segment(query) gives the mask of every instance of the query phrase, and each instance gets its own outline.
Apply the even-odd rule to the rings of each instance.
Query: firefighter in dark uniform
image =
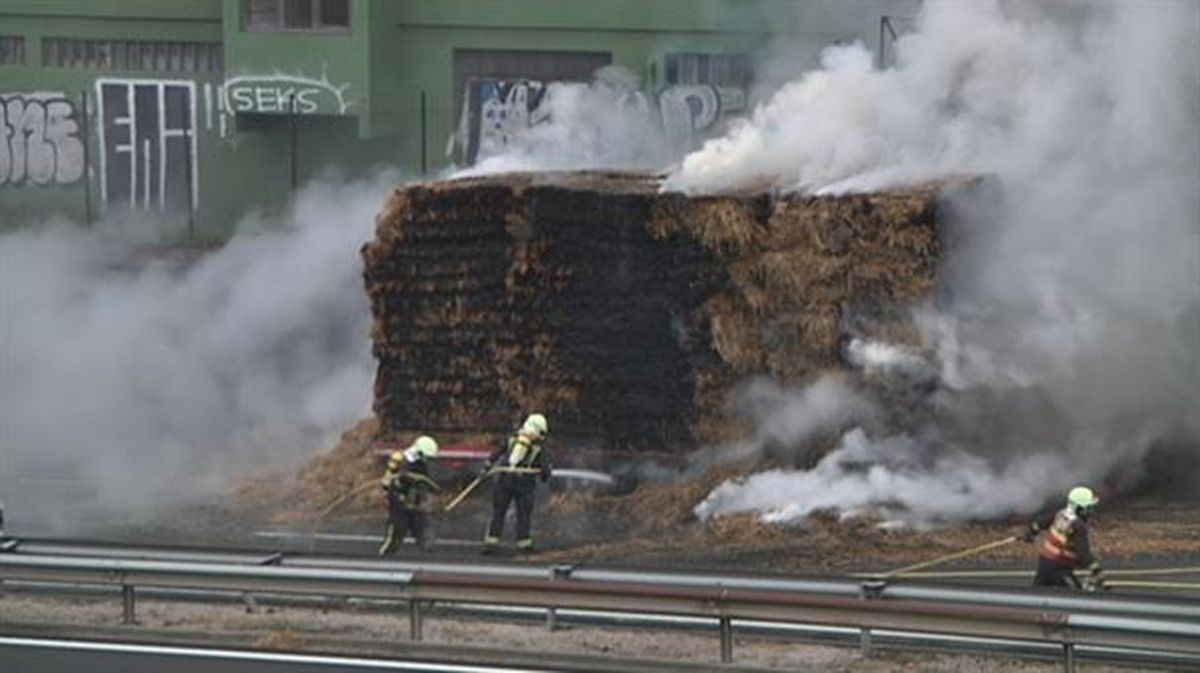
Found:
[[[489,457],[484,471],[496,471],[496,479],[493,489],[493,506],[491,520],[484,539],[483,554],[491,554],[496,552],[500,544],[506,516],[510,503],[516,502],[516,546],[518,551],[529,552],[533,551],[533,539],[531,533],[531,522],[537,478],[547,481],[551,474],[551,465],[542,446],[548,431],[547,421],[542,414],[535,413],[530,415],[516,433],[504,440],[499,448]]]
[[[1034,541],[1040,533],[1039,557],[1034,586],[1043,587],[1061,587],[1093,591],[1106,589],[1104,577],[1099,561],[1092,552],[1089,539],[1088,520],[1099,500],[1090,488],[1079,486],[1069,491],[1067,506],[1057,511],[1044,514],[1031,521],[1029,530],[1025,536],[1026,541]],[[1083,582],[1076,576],[1075,571],[1087,568],[1090,576]]]
[[[395,451],[389,459],[385,473],[381,479],[381,486],[386,495],[389,515],[384,542],[379,550],[379,555],[384,556],[393,553],[400,545],[407,533],[411,533],[420,549],[428,550],[426,503],[430,492],[441,489],[430,477],[427,459],[437,455],[439,448],[437,442],[429,436],[420,436],[407,449]]]

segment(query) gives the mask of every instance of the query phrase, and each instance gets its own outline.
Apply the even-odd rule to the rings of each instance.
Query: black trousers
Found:
[[[380,549],[380,555],[391,553],[399,547],[406,535],[411,533],[419,547],[423,549],[428,549],[428,541],[426,536],[427,524],[426,513],[422,510],[410,507],[394,494],[389,493],[387,498],[388,502],[389,517],[384,542]]]
[[[1081,585],[1074,573],[1073,567],[1039,557],[1037,569],[1033,584],[1036,587],[1054,587],[1074,589],[1080,589]]]
[[[516,509],[516,538],[518,545],[531,543],[531,524],[536,486],[535,476],[530,474],[501,473],[498,477],[493,490],[493,500],[492,515],[485,543],[498,544],[503,533],[505,518],[510,504],[515,501]]]

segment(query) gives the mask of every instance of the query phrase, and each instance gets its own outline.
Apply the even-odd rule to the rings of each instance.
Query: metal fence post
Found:
[[[860,650],[861,656],[865,659],[870,659],[873,655],[872,634],[870,628],[862,628],[860,631]]]
[[[721,648],[721,659],[722,663],[730,663],[733,659],[733,646],[732,623],[731,618],[727,616],[721,616],[719,620]]]
[[[419,600],[414,598],[409,601],[410,631],[410,637],[412,641],[418,642],[423,640],[423,625],[422,614]]]
[[[881,598],[887,586],[887,581],[873,580],[860,583],[859,594],[860,599],[867,601],[877,600]],[[860,653],[863,659],[870,659],[873,655],[872,633],[870,627],[861,627],[860,632]],[[881,22],[881,41],[882,39],[882,27],[885,22]]]
[[[1065,673],[1076,673],[1075,657],[1074,644],[1066,640],[1063,644],[1064,668]]]
[[[135,603],[135,588],[131,585],[122,585],[123,609],[123,620],[125,624],[136,624]]]
[[[569,579],[575,567],[570,564],[558,564],[550,567],[549,572],[551,581],[562,580]],[[557,616],[556,609],[554,606],[547,608],[546,621],[546,629],[553,632],[557,627]]]

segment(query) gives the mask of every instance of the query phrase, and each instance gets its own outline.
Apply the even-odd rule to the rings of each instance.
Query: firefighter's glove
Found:
[[[391,477],[386,476],[380,479],[380,487],[384,493],[389,491],[391,487],[392,481]]]
[[[1027,543],[1031,543],[1034,542],[1040,530],[1036,522],[1031,522],[1026,532],[1022,535],[1021,540]]]
[[[542,482],[546,482],[550,479],[552,472],[551,466],[545,465],[540,468],[539,476]]]

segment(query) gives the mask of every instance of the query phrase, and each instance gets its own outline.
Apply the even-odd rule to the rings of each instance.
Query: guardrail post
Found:
[[[550,581],[568,579],[573,571],[574,566],[569,564],[560,564],[549,567]],[[547,630],[552,631],[556,630],[557,622],[556,607],[548,607],[546,615],[546,626]]]
[[[859,587],[859,598],[870,601],[882,598],[883,593],[887,586],[887,582],[878,580],[863,581]],[[870,627],[863,627],[860,631],[860,654],[863,659],[870,659],[873,655],[872,633]]]
[[[418,642],[423,640],[423,627],[422,614],[419,600],[414,598],[409,601],[410,631],[410,637],[412,641]]]
[[[1067,641],[1063,643],[1064,669],[1065,673],[1076,673],[1075,656],[1074,643]]]
[[[863,627],[860,631],[860,652],[863,659],[870,659],[873,655],[872,634],[870,628]]]
[[[723,616],[719,618],[720,641],[721,649],[721,659],[722,663],[730,663],[733,659],[733,645],[732,622],[731,618],[727,616]]]
[[[135,590],[133,585],[122,585],[123,609],[123,622],[126,624],[136,624],[135,603]]]

